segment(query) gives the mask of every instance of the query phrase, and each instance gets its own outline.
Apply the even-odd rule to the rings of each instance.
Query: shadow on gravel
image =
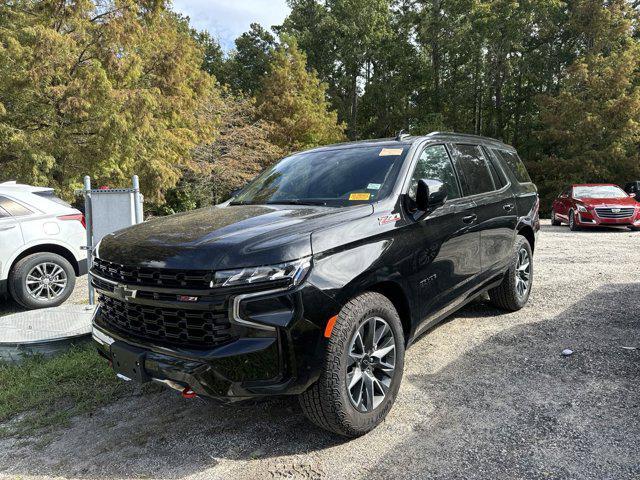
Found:
[[[200,401],[186,401],[169,392],[129,399],[99,411],[94,416],[78,418],[71,427],[45,436],[27,446],[18,439],[0,440],[0,473],[18,476],[43,475],[83,478],[180,478],[205,472],[223,460],[267,459],[285,455],[304,454],[342,444],[339,451],[366,468],[366,478],[631,478],[640,476],[640,414],[638,390],[640,351],[621,349],[625,346],[640,347],[640,327],[637,310],[640,294],[640,284],[603,286],[552,320],[512,327],[494,335],[433,374],[406,374],[404,399],[432,405],[436,408],[421,413],[417,403],[413,415],[389,420],[384,427],[352,444],[309,425],[293,400],[274,400],[250,406],[222,407]],[[384,442],[385,456],[366,455],[368,442]],[[473,305],[456,316],[478,316],[481,306]],[[564,358],[559,354],[565,348],[576,350],[573,356]],[[409,351],[408,361],[424,340],[425,336]]]
[[[545,232],[564,233],[574,235],[600,233],[613,233],[617,232],[622,233],[636,233],[624,226],[620,227],[585,227],[577,231],[571,231],[567,225],[556,226],[548,225],[543,225],[542,227]]]
[[[640,319],[637,313],[640,300],[640,284],[617,284],[598,289],[551,320],[514,327],[496,334],[442,370],[432,375],[409,375],[404,378],[433,402],[434,412],[414,425],[411,432],[372,468],[375,477],[447,479],[454,478],[626,478],[640,478],[640,397],[637,390],[640,377]],[[403,463],[401,474],[395,467],[400,452],[412,461]],[[571,357],[561,357],[564,348],[575,350]],[[637,347],[633,351],[621,347]]]

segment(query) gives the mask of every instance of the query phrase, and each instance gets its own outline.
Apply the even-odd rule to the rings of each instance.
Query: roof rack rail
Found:
[[[490,137],[480,135],[464,133],[451,132],[441,131],[434,131],[428,135],[447,135],[472,138],[481,139],[487,141],[491,141],[502,144],[507,145],[504,141]]]
[[[401,129],[397,134],[396,138],[394,139],[397,141],[401,141],[405,138],[411,136],[403,129]]]

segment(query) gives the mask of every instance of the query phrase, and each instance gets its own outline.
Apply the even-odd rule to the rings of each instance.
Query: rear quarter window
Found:
[[[524,164],[517,154],[517,153],[505,150],[494,149],[493,150],[497,157],[503,161],[513,173],[517,181],[521,183],[528,183],[532,181],[528,173]]]
[[[32,211],[15,201],[4,196],[0,196],[0,207],[2,208],[12,216],[16,217],[29,215],[33,213]]]

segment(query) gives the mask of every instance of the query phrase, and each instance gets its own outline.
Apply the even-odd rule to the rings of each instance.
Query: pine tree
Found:
[[[558,94],[541,97],[541,125],[539,135],[545,154],[533,168],[534,173],[543,182],[543,196],[551,197],[567,184],[573,182],[607,182],[622,183],[640,177],[640,57],[640,44],[633,38],[635,18],[624,0],[610,2],[607,6],[595,5],[591,2],[582,2],[577,10],[573,27],[579,29],[583,52],[570,67]]]
[[[308,72],[306,68],[306,56],[299,50],[295,39],[284,35],[281,46],[276,50],[268,75],[264,78],[261,94],[259,98],[260,117],[274,124],[269,140],[283,149],[294,151],[340,141],[344,138],[344,126],[338,123],[336,113],[330,110],[326,97],[326,85],[320,82],[315,72]]]

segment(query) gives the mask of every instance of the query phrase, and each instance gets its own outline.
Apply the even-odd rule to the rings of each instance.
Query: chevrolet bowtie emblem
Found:
[[[119,299],[127,301],[132,298],[136,298],[137,290],[128,288],[124,285],[119,284],[114,287],[114,293]]]

